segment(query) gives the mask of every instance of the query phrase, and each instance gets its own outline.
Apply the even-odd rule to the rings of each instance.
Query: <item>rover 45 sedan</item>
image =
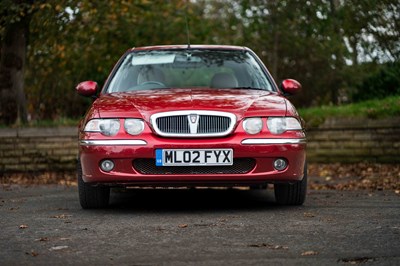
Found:
[[[202,45],[178,45],[131,48],[117,62],[101,90],[95,81],[84,81],[76,87],[78,93],[95,99],[79,126],[78,182],[80,203],[83,208],[103,208],[109,204],[110,187],[237,187],[266,188],[268,184],[273,184],[276,202],[285,205],[301,205],[305,201],[307,186],[306,149],[306,138],[302,120],[295,108],[286,97],[299,91],[302,87],[296,80],[286,79],[278,87],[265,66],[253,51],[246,47]]]

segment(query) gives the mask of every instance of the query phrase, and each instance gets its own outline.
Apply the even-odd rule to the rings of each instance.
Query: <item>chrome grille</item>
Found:
[[[179,116],[174,116],[160,117],[156,119],[156,122],[159,129],[163,132],[177,134],[190,134],[190,129],[188,121],[187,116],[181,116],[183,115]]]
[[[236,116],[230,113],[224,112],[187,110],[189,111],[182,111],[168,112],[155,114],[151,116],[151,123],[156,133],[162,136],[179,137],[201,137],[224,136],[231,133],[236,123]]]
[[[197,132],[201,134],[224,132],[225,131],[229,128],[230,119],[227,117],[216,116],[206,115],[200,115],[199,118],[199,123]]]

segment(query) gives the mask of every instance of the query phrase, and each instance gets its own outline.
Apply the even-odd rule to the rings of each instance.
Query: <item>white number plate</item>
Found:
[[[188,149],[156,149],[156,166],[210,166],[229,165],[233,164],[233,149],[194,149],[196,150]]]

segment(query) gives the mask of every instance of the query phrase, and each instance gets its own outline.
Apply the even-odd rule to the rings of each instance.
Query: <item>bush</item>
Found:
[[[384,65],[376,72],[372,74],[367,77],[356,87],[356,91],[352,97],[354,102],[358,102],[367,100],[372,99],[381,99],[389,96],[396,95],[400,95],[400,62],[395,62]]]

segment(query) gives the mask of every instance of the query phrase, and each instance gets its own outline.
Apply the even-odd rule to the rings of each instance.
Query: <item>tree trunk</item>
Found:
[[[22,17],[20,21],[7,26],[4,41],[1,45],[0,68],[0,123],[10,125],[18,121],[23,123],[27,123],[27,116],[26,97],[24,91],[24,71],[26,54],[27,40],[27,35],[29,24],[29,17]]]

